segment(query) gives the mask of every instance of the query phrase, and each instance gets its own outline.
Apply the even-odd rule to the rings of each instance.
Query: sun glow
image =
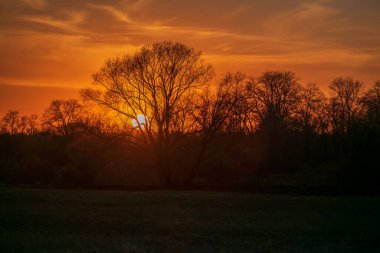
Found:
[[[147,117],[143,114],[139,114],[135,117],[137,118],[132,119],[132,123],[131,121],[133,127],[137,128],[138,127],[142,127],[140,128],[144,129],[146,125],[148,120],[147,121]]]

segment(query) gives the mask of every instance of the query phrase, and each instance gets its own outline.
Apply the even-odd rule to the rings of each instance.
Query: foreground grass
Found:
[[[0,252],[380,252],[380,243],[378,239],[380,232],[380,198],[354,197],[304,197],[255,195],[231,193],[191,192],[133,192],[70,190],[48,190],[0,188]]]

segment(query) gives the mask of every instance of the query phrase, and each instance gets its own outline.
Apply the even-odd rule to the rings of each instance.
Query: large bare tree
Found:
[[[118,58],[108,60],[104,65],[93,77],[96,88],[83,90],[82,94],[85,99],[93,101],[99,105],[106,108],[122,117],[127,121],[133,120],[136,132],[133,136],[136,142],[146,149],[147,154],[151,154],[154,161],[160,173],[161,180],[168,185],[172,184],[173,170],[171,163],[171,154],[170,150],[173,146],[174,137],[178,135],[178,130],[186,131],[186,128],[181,128],[180,120],[184,120],[180,116],[186,116],[188,108],[192,105],[188,102],[190,94],[210,81],[214,74],[213,67],[201,60],[201,52],[180,43],[168,42],[160,42],[148,47],[144,47],[133,55],[128,55]]]

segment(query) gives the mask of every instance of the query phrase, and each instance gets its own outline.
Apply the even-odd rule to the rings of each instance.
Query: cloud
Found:
[[[136,0],[136,1],[128,6],[128,9],[135,11],[139,11],[140,10],[147,5],[153,1],[149,0]]]
[[[43,8],[47,4],[45,0],[23,0],[23,2],[24,2],[33,8],[38,9],[39,9]]]
[[[60,29],[67,32],[74,34],[78,34],[86,32],[82,30],[78,27],[78,25],[82,20],[82,15],[78,14],[79,15],[73,15],[71,20],[62,20],[56,19],[50,16],[21,16],[20,19],[25,21],[44,25]]]
[[[120,21],[130,24],[132,24],[134,23],[128,15],[124,12],[118,10],[112,6],[106,5],[93,4],[89,4],[90,8],[98,9],[103,10],[113,15],[114,17]]]
[[[250,72],[256,69],[282,68],[293,68],[309,81],[326,80],[331,77],[325,73],[351,71],[357,73],[367,80],[372,80],[378,66],[375,61],[380,58],[380,28],[378,30],[380,2],[373,0],[356,1],[352,0],[278,0],[257,1],[202,0],[186,1],[164,0],[86,0],[82,1],[70,0],[20,0],[14,1],[0,0],[0,47],[0,80],[15,83],[45,83],[71,86],[86,85],[91,82],[90,76],[107,58],[126,53],[132,53],[143,45],[162,40],[173,40],[180,41],[205,52],[207,58],[222,70],[243,69]]]

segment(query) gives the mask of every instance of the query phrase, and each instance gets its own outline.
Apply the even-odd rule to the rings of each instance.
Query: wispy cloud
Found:
[[[21,0],[33,8],[38,9],[44,8],[43,7],[47,4],[45,0]]]
[[[126,13],[127,12],[120,11],[112,6],[107,5],[93,4],[89,4],[90,9],[91,8],[103,10],[111,14],[120,21],[130,24],[132,24],[134,23],[131,19]]]
[[[373,81],[380,68],[380,30],[377,25],[380,21],[380,2],[373,0],[352,1],[340,0],[309,0],[305,1],[291,0],[246,1],[212,0],[177,1],[171,0],[41,0],[0,0],[2,8],[0,12],[0,81],[25,82],[35,83],[40,82],[65,83],[73,86],[91,82],[90,76],[103,62],[106,58],[133,52],[143,45],[162,40],[177,40],[204,51],[208,60],[216,64],[219,71],[240,69],[248,72],[260,69],[279,68],[291,68],[311,82],[318,78],[326,80],[333,74],[350,71]],[[24,74],[20,69],[28,69]]]
[[[18,17],[22,20],[26,21],[40,24],[53,27],[58,28],[70,33],[76,33],[76,34],[85,32],[85,31],[79,28],[79,24],[81,23],[83,19],[83,15],[79,13],[75,14],[77,15],[72,15],[72,19],[66,20],[64,20],[56,19],[50,16],[40,16],[36,15],[32,16],[24,16]]]
[[[136,0],[136,1],[128,6],[128,9],[135,11],[139,11],[140,10],[145,6],[152,2],[152,0]]]

